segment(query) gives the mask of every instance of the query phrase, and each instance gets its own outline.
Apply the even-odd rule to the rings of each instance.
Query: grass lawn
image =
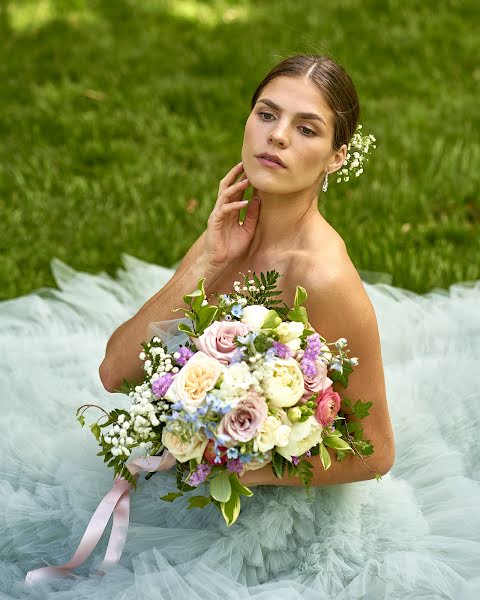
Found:
[[[116,273],[122,253],[169,266],[177,263],[206,225],[222,177],[240,158],[244,126],[253,90],[271,66],[290,53],[324,51],[344,65],[354,81],[361,100],[363,133],[374,133],[377,146],[361,177],[336,185],[334,176],[320,209],[346,242],[352,259],[359,270],[389,272],[392,284],[420,292],[480,277],[480,134],[479,119],[480,47],[474,1],[339,0],[335,2],[274,0],[210,0],[0,0],[0,223],[0,298],[12,298],[44,286],[55,286],[49,263],[54,256],[83,271]]]

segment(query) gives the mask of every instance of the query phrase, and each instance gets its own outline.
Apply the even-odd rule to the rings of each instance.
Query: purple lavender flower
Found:
[[[292,455],[292,462],[296,467],[300,461],[298,457]]]
[[[175,359],[177,364],[181,366],[184,366],[189,359],[193,356],[194,352],[190,349],[188,347],[182,346],[177,350],[180,355],[179,357]]]
[[[279,358],[286,359],[290,358],[292,354],[291,349],[286,345],[276,341],[273,342],[273,347],[276,354]]]
[[[311,451],[309,450],[304,454],[308,457],[311,457]]]
[[[227,462],[227,469],[231,472],[237,472],[237,473],[241,472],[243,468],[243,464],[241,460],[238,458],[231,460]]]
[[[197,467],[195,471],[191,474],[188,481],[189,485],[195,486],[196,487],[205,481],[212,468],[210,464],[200,463]]]
[[[152,384],[152,391],[158,398],[162,398],[165,394],[169,388],[173,381],[173,373],[167,373],[162,376],[154,381]]]

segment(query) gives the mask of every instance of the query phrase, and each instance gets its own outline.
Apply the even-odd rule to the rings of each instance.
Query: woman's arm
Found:
[[[306,288],[308,296],[305,304],[311,326],[331,343],[344,336],[348,341],[349,357],[357,357],[359,361],[349,376],[349,385],[345,389],[340,382],[333,383],[333,389],[341,396],[352,400],[373,401],[368,416],[361,420],[365,438],[370,440],[374,447],[374,454],[362,458],[349,452],[343,461],[337,461],[335,450],[327,448],[331,458],[331,466],[325,471],[318,455],[307,459],[314,466],[311,486],[328,485],[373,479],[376,473],[386,474],[393,465],[395,455],[394,438],[388,409],[379,335],[375,311],[357,273],[349,269],[325,279],[325,269],[321,272],[311,265],[297,275],[296,283]],[[260,469],[246,472],[240,481],[246,485],[303,485],[301,479],[284,474],[283,479],[277,479],[270,464]],[[356,417],[347,417],[347,422],[356,421]],[[342,410],[349,411],[342,401]]]
[[[172,313],[174,308],[189,308],[182,299],[186,294],[193,292],[199,279],[203,277],[207,278],[205,289],[211,289],[221,271],[219,267],[212,266],[198,250],[200,246],[192,247],[189,252],[193,251],[185,265],[186,257],[177,271],[165,286],[143,305],[141,309],[130,319],[117,328],[108,341],[104,359],[99,368],[99,372],[102,383],[107,390],[111,392],[118,391],[124,379],[131,381],[140,381],[144,375],[143,364],[138,355],[141,351],[141,342],[150,340],[151,336],[147,330],[150,322],[179,318],[179,313]]]

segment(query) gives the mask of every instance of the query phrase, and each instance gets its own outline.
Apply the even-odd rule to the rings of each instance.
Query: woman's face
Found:
[[[334,118],[332,113],[315,84],[309,78],[279,76],[268,83],[261,92],[255,105],[246,122],[242,151],[243,168],[252,186],[258,190],[270,193],[288,194],[310,188],[317,191],[323,182],[325,171],[331,172],[340,168],[346,154],[346,144],[337,153],[332,150]],[[265,152],[277,156],[283,161],[285,168],[276,168],[263,163],[256,156]],[[303,116],[297,113],[312,113],[320,118]]]

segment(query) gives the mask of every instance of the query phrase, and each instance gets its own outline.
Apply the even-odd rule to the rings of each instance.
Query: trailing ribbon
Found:
[[[119,561],[126,541],[129,520],[130,504],[130,493],[133,487],[124,477],[116,477],[112,489],[105,495],[92,516],[77,549],[71,559],[63,565],[42,567],[29,571],[25,578],[25,583],[30,586],[39,581],[43,581],[55,576],[73,577],[80,578],[69,571],[82,565],[94,550],[102,536],[113,512],[113,523],[106,552],[97,574],[104,575],[105,569]],[[126,466],[132,475],[137,478],[139,473],[143,471],[149,472],[166,471],[173,467],[176,463],[176,458],[167,450],[160,456],[151,456],[130,461]]]

